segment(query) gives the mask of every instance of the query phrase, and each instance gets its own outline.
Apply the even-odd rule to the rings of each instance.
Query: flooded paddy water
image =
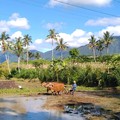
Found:
[[[59,111],[47,110],[42,108],[42,107],[46,101],[47,98],[48,100],[47,96],[41,96],[37,97],[10,97],[0,98],[0,120],[84,120],[84,118],[79,115],[79,118],[78,116],[65,113]]]

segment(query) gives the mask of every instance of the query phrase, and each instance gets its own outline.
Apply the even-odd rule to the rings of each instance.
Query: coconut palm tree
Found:
[[[63,44],[63,38],[60,38],[58,42],[57,41],[56,45],[57,43],[56,50],[60,50],[61,56],[61,61],[62,59],[62,51],[66,49],[67,47],[67,42],[64,42]]]
[[[52,61],[53,63],[53,59],[54,57],[53,52],[54,40],[57,41],[57,35],[58,35],[55,30],[56,29],[50,29],[49,31],[49,35],[47,35],[47,39],[51,39],[52,41]]]
[[[34,57],[37,59],[40,59],[41,56],[39,52],[36,52]]]
[[[103,39],[100,38],[96,43],[96,48],[99,52],[100,57],[102,54],[102,50],[104,49],[104,45],[103,47],[104,43]]]
[[[20,73],[20,58],[23,53],[24,49],[23,48],[23,42],[21,37],[17,37],[19,38],[15,38],[15,43],[13,45],[13,50],[16,55],[17,55],[18,59],[18,70]]]
[[[89,48],[92,49],[94,60],[96,63],[96,39],[94,35],[91,35],[90,38],[89,40],[88,38],[89,42]]]
[[[33,53],[29,51],[28,54],[29,58],[33,58],[34,57],[34,53]]]
[[[10,49],[10,44],[8,43],[11,43],[7,40],[10,39],[9,35],[5,33],[7,32],[2,32],[1,35],[0,39],[1,45],[1,49],[3,54],[4,52],[6,60],[8,68],[9,74],[12,72],[10,72],[9,61],[9,55],[8,57],[7,53]]]
[[[109,34],[111,33],[107,31],[102,34],[104,34],[103,37],[104,43],[106,50],[106,54],[108,54],[109,50],[109,46],[112,42],[114,38],[113,39],[113,34]]]
[[[29,47],[29,43],[32,43],[32,39],[30,35],[29,37],[28,33],[26,36],[25,34],[23,40],[25,41],[23,43],[26,48],[27,52],[26,50],[26,54],[27,58],[26,56],[27,62],[27,67],[28,65],[29,55],[28,54],[29,50],[28,45]]]

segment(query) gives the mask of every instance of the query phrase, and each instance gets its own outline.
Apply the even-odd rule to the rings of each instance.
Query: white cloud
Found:
[[[52,43],[52,39],[46,39],[46,41],[44,42],[48,43]]]
[[[28,23],[28,20],[25,18],[21,18],[18,13],[13,13],[15,14],[11,14],[13,15],[11,16],[9,21],[7,21],[8,26],[12,27],[25,29],[29,29],[30,27]]]
[[[60,36],[67,42],[69,42],[73,40],[70,34],[64,33],[59,33]]]
[[[120,17],[113,17],[111,18],[102,18],[95,20],[89,20],[84,24],[91,26],[107,26],[120,25]]]
[[[71,33],[72,34],[63,33],[59,33],[59,35],[62,39],[63,37],[64,42],[67,42],[67,45],[71,47],[78,47],[88,44],[89,41],[88,40],[90,36],[91,34],[92,36],[92,32],[87,32],[81,29],[76,29],[76,30]],[[45,41],[48,43],[51,43],[51,39],[49,39]],[[55,45],[54,46],[55,48]]]
[[[48,4],[49,4],[49,6],[53,7],[58,5],[66,5],[64,3],[68,3],[74,5],[84,5],[97,6],[102,6],[109,5],[110,4],[112,0],[50,0]],[[62,3],[63,1],[63,4]]]
[[[41,44],[42,43],[42,39],[36,39],[35,42],[35,44]]]
[[[118,26],[110,26],[106,28],[101,30],[101,31],[98,32],[98,36],[102,36],[104,32],[109,31],[111,35],[112,34],[115,36],[120,36],[120,25]]]
[[[39,39],[39,38],[35,40],[34,40],[32,44],[30,44],[29,49],[32,50],[40,50],[41,48],[42,46],[42,49],[45,44],[43,41],[43,39]]]
[[[10,30],[6,22],[7,21],[1,20],[0,23],[0,32],[6,31],[7,32]]]
[[[71,35],[73,37],[79,37],[85,35],[85,31],[84,31],[80,29],[76,29]]]
[[[88,39],[90,36],[89,35],[93,34],[91,32],[87,32],[81,29],[75,29],[77,30],[73,31],[74,32],[70,34],[62,33],[59,34],[61,38],[63,38],[66,43],[67,41],[68,46],[73,47],[78,47],[88,44]]]
[[[19,18],[19,14],[17,13],[13,13],[10,17],[10,19],[15,19]]]
[[[22,32],[20,31],[18,31],[14,33],[10,36],[11,39],[20,38],[18,37],[23,37]]]
[[[89,39],[90,36],[86,37],[82,37],[78,39],[78,42],[81,46],[89,43],[88,39]]]
[[[29,29],[30,27],[29,23],[28,25],[28,20],[26,18],[22,17],[20,17],[18,13],[13,13],[9,19],[10,20],[0,20],[0,32],[6,31],[6,32],[10,31],[10,28],[16,28],[25,29]]]
[[[37,50],[36,46],[32,44],[32,45],[29,46],[29,49],[32,50]]]
[[[49,30],[50,29],[54,29],[59,30],[63,27],[61,26],[65,23],[59,22],[55,22],[57,23],[47,23],[44,27],[48,29]]]

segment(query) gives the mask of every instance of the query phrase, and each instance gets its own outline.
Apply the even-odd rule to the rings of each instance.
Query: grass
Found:
[[[0,89],[0,96],[4,96],[15,95],[35,95],[39,93],[41,93],[45,91],[45,88],[41,87],[41,86],[40,82],[35,82],[21,81],[17,81],[16,79],[16,84],[19,85],[23,86],[22,87],[22,89],[17,88],[5,89]]]

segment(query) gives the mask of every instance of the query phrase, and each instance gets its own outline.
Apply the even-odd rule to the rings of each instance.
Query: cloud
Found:
[[[29,23],[28,25],[28,20],[27,19],[23,17],[23,18],[18,15],[20,14],[16,13],[14,13],[10,16],[9,20],[0,20],[0,32],[6,31],[6,32],[10,31],[11,28],[25,29],[29,29],[30,27]]]
[[[41,44],[42,43],[42,39],[36,39],[34,43],[37,44]]]
[[[98,36],[102,36],[104,32],[109,31],[111,35],[112,34],[115,36],[120,36],[120,25],[116,26],[110,26],[106,28],[101,30],[101,31],[98,32]]]
[[[68,46],[73,47],[78,47],[83,46],[89,43],[88,39],[89,39],[91,35],[95,35],[96,38],[101,37],[102,37],[104,32],[108,31],[115,36],[119,36],[120,34],[120,25],[116,26],[110,26],[103,29],[99,31],[94,32],[94,33],[90,31],[88,32],[81,29],[77,29],[72,32],[71,34],[63,33],[59,33],[60,37],[64,39],[65,42],[67,42]]]
[[[52,49],[48,47],[52,47],[49,45],[45,43],[47,42],[42,39],[39,39],[39,38],[35,40],[34,41],[31,45],[30,43],[29,49],[32,50],[36,50],[40,51],[45,52],[49,50],[50,50]]]
[[[6,21],[2,20],[0,22],[0,32],[6,31],[7,32],[10,30],[8,26]]]
[[[11,27],[20,28],[25,29],[29,29],[30,27],[28,23],[28,20],[25,18],[21,18],[18,13],[13,13],[15,14],[11,14],[13,15],[11,16],[9,21],[7,21],[8,26]]]
[[[67,45],[71,47],[79,47],[87,44],[90,42],[88,40],[90,36],[90,35],[94,34],[91,32],[87,32],[81,29],[78,29],[74,30],[71,34],[63,33],[59,33],[60,38],[63,38],[64,42],[67,42]],[[46,43],[50,43],[51,45],[52,41],[51,39],[47,39],[46,42]],[[54,49],[56,47],[55,43],[54,45]]]
[[[59,33],[60,37],[64,39],[65,42],[67,42],[68,46],[73,47],[78,47],[88,44],[89,41],[88,40],[90,36],[91,34],[92,36],[92,32],[87,32],[81,29],[77,29],[70,34],[63,33]]]
[[[29,46],[29,49],[32,50],[37,50],[36,46],[32,44],[32,45]]]
[[[59,5],[66,5],[61,3],[63,2],[64,3],[68,3],[74,5],[81,5],[94,6],[105,6],[110,4],[112,0],[50,0],[48,4],[49,6],[53,7]]]
[[[102,18],[95,20],[88,20],[85,24],[85,25],[94,26],[109,26],[120,25],[120,17],[114,17],[110,18]]]
[[[71,35],[73,37],[79,38],[81,36],[85,35],[85,31],[84,31],[80,29],[76,29]]]
[[[48,23],[45,25],[44,26],[45,28],[49,30],[49,29],[53,29],[60,30],[62,27],[64,23],[60,22],[55,22],[57,23]]]
[[[51,50],[51,46],[48,47],[48,45],[40,44],[33,44],[35,43],[31,44],[29,47],[29,50],[37,50],[43,52],[50,51]]]
[[[71,36],[71,34],[63,33],[59,33],[59,35],[66,41],[64,42],[69,42],[73,40]]]
[[[12,39],[13,39],[21,37],[23,38],[22,32],[20,31],[18,31],[14,33],[9,37]]]

